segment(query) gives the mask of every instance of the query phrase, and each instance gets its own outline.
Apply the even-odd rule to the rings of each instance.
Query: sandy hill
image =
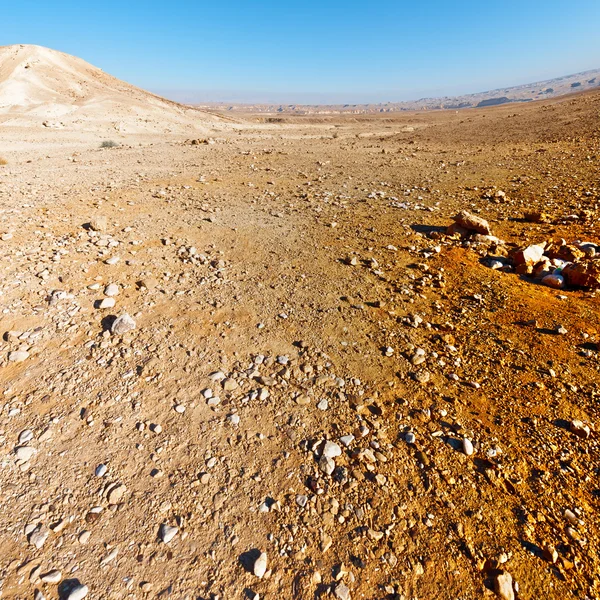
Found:
[[[0,124],[18,126],[38,126],[94,130],[99,129],[111,129],[121,132],[163,132],[202,129],[214,122],[215,117],[161,98],[122,81],[108,74],[79,58],[47,48],[33,45],[13,45],[0,47]]]

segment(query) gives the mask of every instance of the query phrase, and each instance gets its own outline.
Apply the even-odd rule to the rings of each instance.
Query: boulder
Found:
[[[586,256],[586,252],[575,245],[567,244],[558,245],[560,244],[551,243],[545,248],[545,255],[552,259],[558,259],[569,262],[575,262],[585,257]]]
[[[551,217],[547,214],[540,211],[534,210],[529,211],[525,211],[524,216],[525,221],[533,223],[547,223],[551,222]]]
[[[515,266],[524,265],[530,266],[532,267],[542,260],[544,254],[545,244],[535,244],[522,249],[519,249],[513,253],[512,258]]]
[[[565,266],[562,270],[562,275],[569,286],[592,288],[596,289],[600,287],[600,259],[590,259],[576,263],[571,263]]]
[[[457,236],[461,238],[465,238],[469,236],[471,232],[467,229],[461,226],[456,223],[452,223],[446,230],[446,234],[450,236]]]
[[[565,282],[564,284],[564,279],[562,275],[552,273],[554,274],[549,274],[545,276],[540,280],[542,284],[555,289],[560,289],[564,288]]]
[[[103,216],[96,216],[92,218],[91,217],[89,225],[91,229],[97,232],[102,232],[106,230],[108,226],[108,221],[107,217]]]
[[[513,582],[512,577],[509,572],[503,571],[496,576],[494,583],[494,589],[498,597],[502,600],[514,600],[515,597],[513,587]]]
[[[136,323],[128,313],[123,313],[112,323],[111,330],[112,335],[122,335],[136,328]]]
[[[473,231],[485,235],[491,235],[491,229],[487,221],[465,210],[463,210],[454,217],[454,222],[461,227],[469,231]]]

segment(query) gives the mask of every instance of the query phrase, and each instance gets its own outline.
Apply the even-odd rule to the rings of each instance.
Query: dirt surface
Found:
[[[88,598],[276,599],[350,598],[355,599],[600,598],[599,314],[597,297],[592,289],[550,289],[524,275],[488,268],[489,246],[444,235],[456,212],[466,209],[488,220],[495,236],[516,247],[552,239],[598,243],[600,94],[590,93],[548,102],[476,110],[313,122],[301,119],[269,124],[244,121],[208,131],[212,143],[190,144],[185,134],[118,134],[119,147],[99,149],[100,135],[78,131],[2,127],[0,142],[0,268],[0,387],[0,587],[3,598],[81,598],[87,588]],[[535,208],[551,215],[548,223],[526,223],[523,212]],[[113,334],[115,318],[127,312],[136,328]],[[267,564],[254,564],[266,552]]]

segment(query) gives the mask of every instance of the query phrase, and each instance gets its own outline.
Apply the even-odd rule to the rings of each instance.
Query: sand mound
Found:
[[[15,126],[30,126],[101,130],[111,129],[120,132],[174,132],[205,129],[217,120],[211,115],[161,98],[115,78],[77,57],[35,45],[13,45],[0,47],[0,125]]]

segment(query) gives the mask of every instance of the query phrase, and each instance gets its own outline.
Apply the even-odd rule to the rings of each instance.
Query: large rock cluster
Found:
[[[588,242],[577,242],[570,244],[561,239],[559,242],[547,242],[531,245],[513,250],[508,257],[510,262],[508,266],[513,268],[517,273],[535,278],[545,285],[559,289],[567,286],[571,287],[600,288],[600,258],[597,258],[600,247]]]

